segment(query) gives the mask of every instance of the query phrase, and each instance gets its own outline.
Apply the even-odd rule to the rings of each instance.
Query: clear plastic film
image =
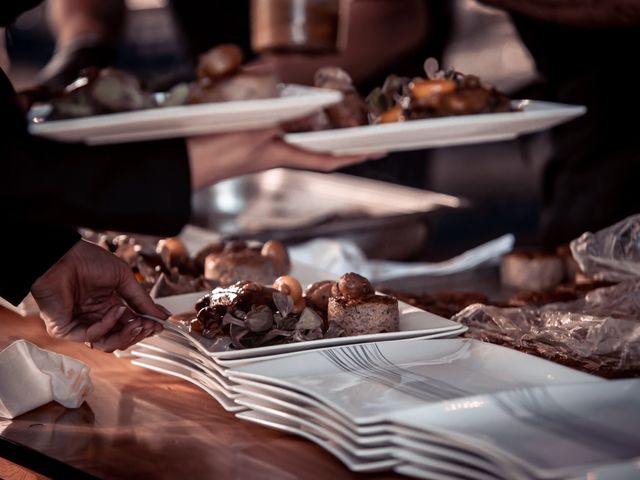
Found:
[[[541,307],[503,308],[478,304],[471,305],[454,316],[454,320],[469,326],[469,336],[485,341],[505,344],[565,363],[604,373],[623,372],[640,369],[640,281],[631,281],[592,291],[583,298],[573,302],[549,304]]]
[[[571,251],[582,271],[592,278],[621,283],[591,291],[582,298],[570,302],[549,304],[538,307],[506,308],[477,304],[471,305],[458,313],[453,319],[470,327],[468,335],[478,339],[507,345],[537,354],[550,359],[608,376],[632,375],[640,374],[640,215],[635,215],[596,233],[585,233],[571,243]]]
[[[587,232],[571,242],[570,247],[574,258],[584,273],[598,280],[621,281],[640,278],[640,214],[635,214],[609,227],[595,233]]]

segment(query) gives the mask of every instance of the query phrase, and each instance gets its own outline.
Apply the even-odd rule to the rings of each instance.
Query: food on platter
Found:
[[[57,95],[50,101],[51,111],[46,119],[50,120],[76,118],[108,113],[141,110],[156,107],[156,102],[151,93],[145,91],[137,78],[122,71],[111,68],[101,69],[90,68],[83,71],[81,76],[65,88],[61,95]]]
[[[262,245],[258,244],[252,246],[241,240],[226,243],[214,244],[200,253],[200,258],[204,253],[204,275],[205,279],[213,281],[222,286],[228,286],[243,280],[248,280],[262,284],[272,283],[276,278],[287,273],[290,269],[290,262],[286,248],[281,242],[271,240]]]
[[[368,124],[367,114],[368,115],[366,103],[361,97],[356,90],[349,75],[342,69],[335,67],[323,67],[316,72],[314,78],[314,86],[321,88],[326,88],[338,91],[342,93],[342,100],[324,110],[327,118],[328,125],[334,128],[345,128]]]
[[[520,290],[537,292],[542,291],[552,292],[555,288],[563,284],[586,284],[586,288],[593,284],[601,285],[580,271],[578,265],[573,258],[567,245],[562,245],[552,252],[539,249],[517,249],[503,256],[500,267],[500,278],[503,286]],[[558,297],[562,301],[562,296]]]
[[[426,78],[409,79],[392,75],[387,78],[383,86],[374,90],[367,98],[370,123],[384,123],[454,115],[464,115],[484,113],[506,112],[512,110],[509,98],[494,87],[481,81],[477,76],[464,74],[452,69],[439,70],[436,59],[430,58],[425,63]]]
[[[84,231],[84,237],[104,247],[125,261],[132,269],[138,281],[154,298],[172,295],[204,291],[220,286],[227,287],[238,281],[239,274],[243,280],[269,284],[277,277],[289,273],[290,263],[286,247],[280,241],[270,240],[264,243],[255,241],[223,241],[211,242],[191,257],[183,242],[178,238],[151,239],[120,234],[99,233]]]
[[[399,327],[398,301],[393,297],[375,294],[368,280],[354,273],[346,273],[337,282],[331,281],[316,282],[303,290],[297,279],[288,275],[279,276],[270,287],[252,281],[240,281],[229,287],[218,287],[200,299],[195,306],[196,316],[187,321],[181,320],[190,330],[208,338],[224,335],[228,335],[236,348],[247,348],[317,339],[397,331]],[[185,315],[178,315],[177,319],[184,319]]]
[[[79,78],[66,87],[63,92],[54,93],[50,101],[51,111],[45,118],[39,118],[35,121],[77,118],[102,114],[134,111],[162,107],[180,106],[190,104],[272,98],[278,96],[278,79],[272,70],[265,67],[248,67],[243,65],[243,54],[239,47],[232,45],[220,45],[207,52],[200,57],[197,69],[197,78],[193,82],[177,84],[167,92],[159,94],[147,90],[136,77],[114,68],[99,69],[91,68],[84,70]]]
[[[148,90],[133,75],[111,68],[86,70],[62,92],[53,93],[48,114],[32,119],[37,123],[47,120],[79,118],[104,114],[204,103],[251,100],[273,98],[279,95],[279,79],[272,68],[263,63],[246,65],[240,48],[234,45],[226,44],[216,47],[200,56],[194,81],[178,83],[166,92],[158,93]],[[339,91],[343,99],[310,116],[285,123],[282,127],[289,132],[313,131],[448,116],[513,111],[513,107],[508,97],[474,75],[466,75],[453,69],[439,70],[437,62],[431,58],[425,62],[425,77],[412,78],[389,75],[383,85],[373,90],[365,98],[356,89],[349,74],[338,67],[328,66],[320,68],[314,75],[314,87]]]
[[[180,84],[172,89],[187,90],[186,103],[191,104],[213,102],[247,100],[277,97],[278,93],[278,78],[271,69],[264,67],[249,67],[243,66],[243,55],[241,49],[234,45],[222,45],[208,51],[200,57],[197,72],[197,80],[189,85]]]
[[[506,286],[520,289],[533,290],[547,290],[561,283],[565,277],[565,264],[563,259],[553,253],[548,253],[543,251],[529,250],[524,250],[515,250],[503,256],[500,268],[500,275],[502,284]]]
[[[505,112],[514,110],[508,97],[474,75],[467,75],[451,69],[439,71],[437,61],[430,57],[425,63],[426,78],[412,78],[389,75],[383,85],[374,89],[366,98],[362,98],[357,92],[348,73],[337,67],[323,67],[316,72],[314,83],[316,87],[333,89],[341,92],[344,97],[341,101],[312,116],[286,124],[285,129],[290,132],[352,127],[373,124],[379,124],[447,116]]]

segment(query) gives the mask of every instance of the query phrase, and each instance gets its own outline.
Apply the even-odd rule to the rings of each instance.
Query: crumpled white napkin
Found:
[[[42,349],[32,343],[25,340],[17,340],[0,352],[0,417],[12,418],[54,400],[68,408],[78,408],[92,391],[93,387],[89,374],[90,370],[88,366],[81,362],[70,357]]]
[[[319,269],[339,275],[351,271],[359,273],[372,281],[379,281],[402,277],[420,275],[447,275],[471,269],[490,262],[499,260],[502,255],[511,251],[514,244],[514,238],[513,234],[507,234],[465,252],[446,261],[434,263],[422,262],[402,262],[378,260],[369,260],[355,243],[349,240],[323,238],[317,239],[288,248],[292,261],[315,266]]]

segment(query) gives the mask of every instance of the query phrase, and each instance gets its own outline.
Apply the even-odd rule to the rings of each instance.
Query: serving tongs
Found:
[[[164,329],[170,332],[178,334],[188,341],[192,345],[201,353],[205,355],[208,359],[210,353],[196,338],[173,323],[170,318],[166,320],[150,315],[137,313],[136,315],[140,318],[148,319],[156,322],[163,326]]]

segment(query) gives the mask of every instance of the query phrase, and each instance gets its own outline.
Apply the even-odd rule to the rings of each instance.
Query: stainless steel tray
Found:
[[[278,239],[290,244],[318,237],[345,237],[353,239],[372,258],[402,259],[408,257],[424,244],[426,237],[425,219],[429,213],[444,208],[458,208],[465,204],[464,200],[451,196],[338,173],[327,174],[286,169],[275,169],[270,171],[240,177],[222,182],[194,194],[192,223],[216,231],[225,237],[267,239]]]

